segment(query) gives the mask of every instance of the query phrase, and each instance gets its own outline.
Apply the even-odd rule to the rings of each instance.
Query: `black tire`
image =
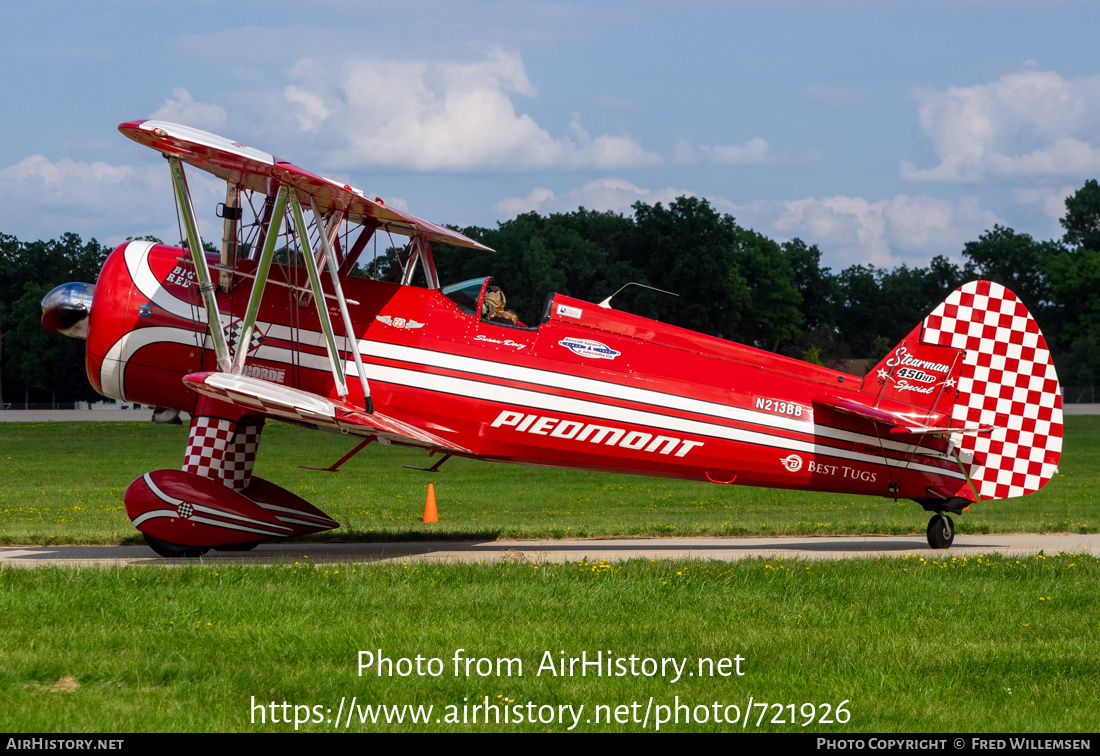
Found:
[[[170,543],[155,538],[143,533],[143,537],[150,548],[160,556],[167,558],[192,558],[201,556],[211,549],[210,547],[200,546],[188,546]]]
[[[216,547],[215,550],[222,552],[243,552],[252,550],[262,542],[256,541],[254,542]]]
[[[952,545],[955,533],[954,525],[952,520],[949,516],[942,514],[938,514],[933,516],[929,522],[927,530],[927,539],[929,544],[932,549],[947,549]]]

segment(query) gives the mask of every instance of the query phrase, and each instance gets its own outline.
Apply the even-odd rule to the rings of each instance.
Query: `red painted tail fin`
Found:
[[[951,435],[980,497],[1001,500],[1038,491],[1055,474],[1061,451],[1063,430],[1061,390],[1044,336],[1026,308],[1012,292],[991,281],[976,281],[956,289],[866,377],[863,390],[927,409],[927,422],[937,417],[950,419],[950,426],[968,431]]]

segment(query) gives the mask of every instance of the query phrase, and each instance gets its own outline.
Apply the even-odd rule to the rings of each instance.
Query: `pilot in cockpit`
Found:
[[[484,295],[481,315],[483,320],[492,323],[518,325],[518,319],[515,313],[504,309],[506,302],[506,298],[502,290],[497,285],[490,285]]]

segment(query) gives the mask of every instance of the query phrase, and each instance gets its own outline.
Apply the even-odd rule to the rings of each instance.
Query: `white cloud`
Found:
[[[149,118],[161,120],[178,123],[210,131],[217,131],[225,125],[227,118],[227,111],[219,105],[196,102],[188,90],[181,88],[174,88],[173,93],[174,99],[170,98],[156,111]]]
[[[982,232],[1003,221],[993,212],[982,208],[977,197],[964,197],[956,202],[920,195],[899,194],[892,199],[872,201],[862,197],[839,196],[781,201],[759,200],[742,206],[718,196],[706,197],[717,210],[732,215],[740,225],[781,241],[797,237],[822,249],[824,265],[839,269],[858,263],[890,268],[900,264],[925,265],[936,254],[958,259],[966,242],[977,239]],[[694,192],[670,187],[659,191],[643,188],[619,178],[608,177],[559,194],[547,188],[537,188],[525,197],[501,200],[492,209],[502,221],[526,212],[550,213],[570,212],[582,206],[593,210],[629,213],[635,202],[668,204],[680,196],[697,196]]]
[[[1079,187],[1074,185],[1064,185],[1060,187],[1018,188],[1012,191],[1013,198],[1017,203],[1025,205],[1031,204],[1040,206],[1045,214],[1052,219],[1059,220],[1066,214],[1065,200],[1076,192]]]
[[[109,207],[111,192],[135,183],[135,168],[128,166],[112,166],[103,162],[87,163],[63,159],[55,163],[40,154],[36,154],[0,171],[0,195],[8,201],[17,201],[22,197],[33,197],[36,202],[55,207],[71,207],[104,208]]]
[[[766,161],[770,156],[768,142],[760,137],[754,137],[742,145],[694,145],[688,140],[681,138],[675,143],[673,151],[673,160],[678,163],[693,163],[701,160],[717,164],[741,164],[760,163]]]
[[[981,208],[977,197],[967,197],[955,202],[933,198],[923,194],[912,197],[900,193],[891,200],[870,201],[861,197],[836,196],[819,199],[811,198],[774,203],[758,203],[747,209],[748,215],[764,221],[787,237],[799,237],[811,244],[817,244],[844,266],[869,263],[882,267],[891,267],[901,263],[922,264],[935,255],[957,257],[966,242],[975,239],[994,224],[1003,222],[995,213]]]
[[[916,92],[921,128],[941,162],[938,166],[920,170],[907,160],[900,163],[901,177],[916,181],[977,182],[992,177],[1041,176],[1086,177],[1100,171],[1100,75],[1064,79],[1056,72],[1029,70],[1006,75],[988,84],[939,90],[923,89]]]
[[[772,223],[772,227],[790,237],[799,237],[808,242],[831,250],[842,259],[882,265],[890,261],[890,248],[884,237],[886,223],[882,213],[883,202],[871,203],[865,199],[838,196],[819,200],[811,198],[781,202],[785,209]]]
[[[351,59],[341,64],[342,71],[334,71],[332,65],[308,60],[299,61],[287,74],[294,82],[285,89],[284,97],[293,104],[301,131],[318,130],[336,146],[330,162],[349,167],[390,166],[427,171],[514,170],[545,168],[587,168],[600,170],[658,165],[661,157],[645,150],[630,135],[588,135],[575,113],[568,134],[555,138],[528,115],[517,112],[514,97],[532,97],[536,94],[519,55],[496,50],[477,62],[399,62],[391,60]]]
[[[755,136],[743,145],[724,145],[708,146],[700,145],[699,150],[704,157],[712,162],[722,164],[738,164],[762,162],[768,158],[769,144],[763,139]]]
[[[558,195],[546,188],[536,188],[527,197],[503,199],[491,208],[501,220],[508,219],[527,212],[546,214],[557,212],[570,212],[580,207],[603,212],[609,211],[629,213],[634,203],[641,201],[646,204],[669,203],[681,196],[694,196],[693,192],[675,189],[671,187],[661,190],[644,189],[620,178],[606,177],[587,183],[580,188]]]
[[[288,85],[284,89],[284,96],[286,100],[299,106],[295,113],[301,131],[316,131],[320,126],[333,112],[326,107],[320,97],[296,86]]]
[[[64,159],[54,162],[39,154],[0,170],[0,228],[21,238],[54,238],[71,230],[85,236],[96,236],[103,241],[118,241],[127,234],[136,236],[151,233],[171,242],[178,240],[179,235],[169,174],[166,165],[138,166],[113,166],[103,162],[87,163]],[[220,224],[211,212],[215,204],[224,199],[224,184],[198,171],[188,171],[188,183],[204,237],[216,241],[220,234]],[[124,229],[120,235],[120,216],[125,218]]]

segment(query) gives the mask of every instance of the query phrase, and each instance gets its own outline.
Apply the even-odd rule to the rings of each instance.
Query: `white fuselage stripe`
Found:
[[[109,348],[102,362],[100,372],[100,383],[105,395],[128,402],[125,391],[125,369],[133,355],[142,348],[153,344],[164,343],[175,343],[187,346],[195,346],[197,333],[176,327],[155,326],[135,329],[126,333]]]
[[[674,431],[820,456],[830,456],[871,464],[883,464],[963,479],[962,473],[925,464],[896,460],[764,433],[586,400],[560,396],[537,391],[405,369],[374,365],[371,370],[374,380],[485,401],[502,403],[548,411],[602,419]]]
[[[811,421],[794,420],[778,416],[619,384],[467,357],[429,350],[360,340],[361,353],[369,356],[464,372],[475,375],[498,377],[550,388],[564,388],[592,395],[634,402],[660,408],[692,412],[717,418],[831,438],[843,442],[867,444],[902,453],[914,453],[927,458],[950,461],[948,457],[929,449],[918,450],[913,445],[822,425],[816,425]],[[297,363],[303,367],[321,371],[329,369],[325,356],[300,352],[296,355],[289,349],[262,345],[256,354],[260,359],[291,364]],[[369,365],[370,377],[381,377],[382,366]],[[345,362],[345,370],[354,369],[353,363]]]

